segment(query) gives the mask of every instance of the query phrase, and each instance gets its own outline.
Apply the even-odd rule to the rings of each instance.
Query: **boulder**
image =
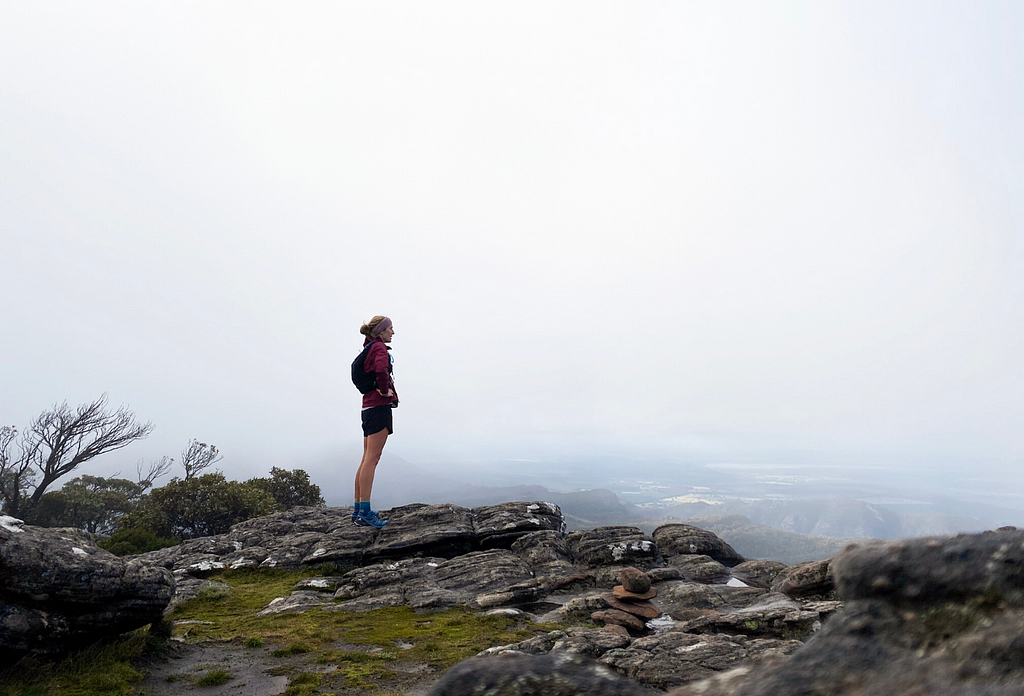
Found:
[[[653,540],[636,527],[622,526],[611,526],[582,531],[570,532],[566,537],[566,543],[574,561],[579,564],[588,567],[618,565],[643,566],[652,563],[658,556],[658,548]],[[618,575],[622,568],[617,567],[613,579],[617,585]]]
[[[549,529],[560,535],[564,533],[565,527],[564,519],[558,506],[544,502],[508,502],[496,505],[474,508],[472,512],[473,525],[477,543],[482,549],[497,548],[510,548],[517,539],[530,533]]]
[[[885,694],[927,694],[937,696],[972,694],[999,696],[1024,693],[1024,532],[1011,530],[945,538],[928,538],[866,544],[848,548],[833,560],[833,573],[845,606],[825,623],[815,637],[787,661],[759,670],[733,674],[729,680],[700,682],[673,693],[679,696],[869,696]]]
[[[602,611],[594,612],[591,616],[592,620],[619,625],[638,633],[644,631],[645,627],[645,622],[632,614],[615,609],[607,609]]]
[[[929,603],[960,602],[985,597],[994,602],[1002,601],[1017,607],[1024,606],[1024,531],[1014,530],[948,537],[914,539],[895,542],[881,542],[848,547],[834,563],[833,573],[840,596],[844,599],[881,599],[891,603],[911,602],[920,604]]]
[[[799,563],[788,567],[781,571],[771,583],[771,589],[776,592],[780,592],[792,597],[811,597],[830,598],[834,597],[834,586],[829,570],[831,559],[827,560]]]
[[[747,607],[755,603],[764,601],[765,596],[769,594],[769,590],[756,587],[732,587],[724,585],[718,585],[713,588],[716,593],[721,597],[727,606],[734,608],[738,608]]]
[[[777,561],[767,560],[748,560],[733,567],[731,571],[733,576],[751,587],[770,588],[773,580],[786,568],[786,564]]]
[[[349,523],[317,536],[313,544],[306,547],[306,553],[300,560],[300,564],[304,566],[330,564],[334,567],[335,572],[345,572],[360,566],[366,549],[374,537],[376,530],[366,527],[359,527]]]
[[[620,581],[624,589],[629,592],[635,594],[643,594],[647,592],[651,589],[651,580],[649,576],[639,569],[632,567],[625,567],[620,572]]]
[[[728,544],[713,533],[687,524],[675,523],[660,526],[654,530],[652,536],[665,559],[672,556],[689,554],[698,555],[706,555],[728,567],[732,567],[742,563],[745,559]]]
[[[414,504],[395,508],[387,512],[388,524],[379,531],[365,552],[366,559],[405,558],[419,555],[451,558],[473,551],[475,534],[471,512],[465,508],[451,504],[434,505]]]
[[[601,629],[585,628],[570,628],[564,637],[557,639],[552,646],[551,650],[581,654],[596,658],[600,656],[609,650],[621,648],[629,645],[631,641],[628,630],[619,624],[609,624]],[[610,628],[619,630],[605,630]]]
[[[389,606],[397,606],[407,603],[417,608],[454,606],[457,602],[457,592],[443,591],[434,580],[434,571],[447,559],[426,557],[374,564],[351,571],[342,577],[334,596],[341,603],[324,608],[340,610],[362,611]]]
[[[0,517],[0,645],[7,651],[28,651],[42,653],[57,653],[159,621],[173,594],[174,580],[169,570],[131,558],[120,558],[96,546],[89,534],[80,530],[65,528],[58,529],[29,526],[9,517]]]
[[[745,635],[753,637],[773,637],[787,639],[803,640],[821,625],[818,612],[804,610],[797,606],[762,606],[757,605],[727,613],[711,612],[703,616],[679,622],[675,629],[686,633],[701,634],[720,634]]]
[[[671,567],[657,567],[649,569],[646,573],[653,583],[657,583],[675,580],[683,580],[681,571],[677,568]]]
[[[501,549],[473,552],[441,563],[434,572],[434,580],[440,588],[454,593],[457,603],[483,608],[507,604],[533,601],[544,593],[543,588],[535,581],[528,565],[517,554]]]
[[[691,615],[691,610],[713,610],[726,604],[721,596],[710,587],[704,584],[681,581],[674,581],[660,584],[658,603],[663,610],[677,620]]]
[[[721,563],[707,555],[691,554],[675,555],[667,560],[672,567],[678,568],[683,579],[692,582],[698,582],[706,584],[716,584],[725,583],[731,576],[730,570]]]
[[[547,530],[535,532],[520,537],[511,545],[511,551],[524,560],[530,568],[538,582],[549,591],[577,584],[584,584],[589,577],[573,564],[568,547],[563,537],[557,531]]]
[[[589,617],[593,612],[605,609],[610,606],[603,593],[595,593],[573,598],[566,602],[558,609],[558,613],[562,620],[566,621],[580,618]]]
[[[591,696],[640,696],[643,692],[640,686],[583,655],[560,651],[548,654],[536,655],[508,652],[489,657],[476,657],[462,662],[449,669],[428,693],[428,696],[476,696],[480,694],[491,696],[574,696],[584,694]]]

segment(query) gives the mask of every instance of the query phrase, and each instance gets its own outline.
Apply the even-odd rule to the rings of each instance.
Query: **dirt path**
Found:
[[[386,693],[390,696],[424,696],[440,675],[424,663],[397,660],[390,665],[396,677],[389,680],[375,680],[372,689],[348,686],[346,677],[337,673],[337,666],[329,664],[318,665],[307,662],[308,655],[277,657],[273,655],[274,647],[248,648],[239,643],[197,644],[174,642],[167,653],[159,658],[152,658],[138,667],[147,675],[139,688],[140,696],[176,696],[182,694],[209,694],[213,696],[279,696],[287,689],[292,678],[300,674],[319,674],[322,681],[319,691],[333,691],[338,694]],[[367,647],[338,643],[332,649],[355,653],[371,651]],[[219,684],[202,685],[201,680],[219,672],[225,673]]]

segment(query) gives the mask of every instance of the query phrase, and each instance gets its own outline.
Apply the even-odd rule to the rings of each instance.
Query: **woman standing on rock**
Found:
[[[375,471],[389,434],[393,433],[393,409],[397,407],[399,401],[391,373],[393,360],[389,352],[391,348],[385,344],[392,342],[394,331],[391,319],[378,315],[362,326],[359,332],[365,336],[362,370],[364,375],[358,375],[358,364],[353,364],[353,382],[358,378],[375,380],[375,386],[364,393],[362,403],[363,455],[355,477],[355,505],[351,519],[355,524],[379,529],[388,524],[369,506]]]

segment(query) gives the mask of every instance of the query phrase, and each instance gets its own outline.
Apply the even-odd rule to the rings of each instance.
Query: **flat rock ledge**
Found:
[[[120,558],[96,546],[91,535],[78,529],[34,527],[9,517],[0,517],[0,647],[7,658],[26,653],[59,653],[159,621],[171,598],[175,585],[171,572],[135,558]]]

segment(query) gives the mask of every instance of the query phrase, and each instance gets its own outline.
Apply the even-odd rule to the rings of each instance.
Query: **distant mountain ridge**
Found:
[[[689,503],[651,509],[642,509],[645,514],[658,519],[685,519],[708,516],[743,516],[753,523],[799,534],[839,538],[856,537],[890,539],[898,539],[917,536],[953,534],[963,532],[976,532],[1001,526],[991,520],[939,514],[925,515],[898,513],[881,506],[859,500],[781,500],[729,501],[721,504]]]
[[[829,559],[849,545],[867,539],[826,537],[795,533],[755,523],[741,515],[709,515],[685,520],[686,523],[715,533],[747,559],[777,560],[787,564]]]

